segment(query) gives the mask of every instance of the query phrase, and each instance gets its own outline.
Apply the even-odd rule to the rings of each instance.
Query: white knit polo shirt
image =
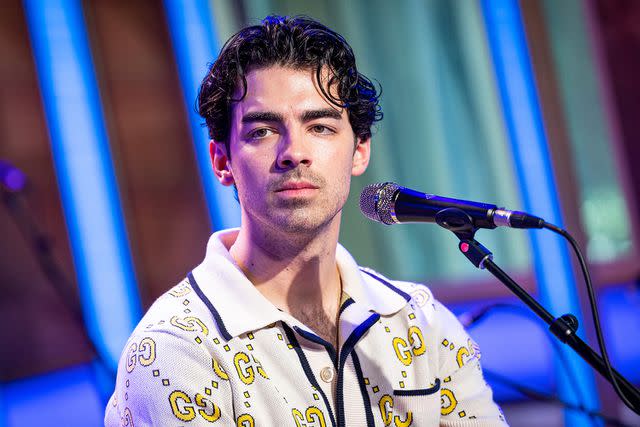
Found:
[[[234,262],[224,244],[235,239],[237,229],[215,233],[209,241],[205,260],[183,281],[158,299],[147,312],[128,341],[119,364],[116,388],[106,408],[105,425],[110,426],[415,426],[505,426],[505,420],[482,376],[479,350],[453,315],[436,300],[424,285],[389,280],[372,270],[360,268],[344,248],[338,244],[336,257],[344,292],[350,297],[342,303],[339,318],[339,351],[293,317],[279,310],[258,292]]]

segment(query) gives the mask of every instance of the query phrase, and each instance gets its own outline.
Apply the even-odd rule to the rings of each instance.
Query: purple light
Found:
[[[17,168],[7,162],[0,160],[0,181],[5,188],[12,192],[18,192],[24,189],[27,180],[25,174]]]

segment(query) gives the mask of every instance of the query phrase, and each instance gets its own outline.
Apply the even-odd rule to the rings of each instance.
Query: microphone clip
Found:
[[[456,208],[446,208],[439,211],[435,216],[435,220],[438,225],[452,232],[461,239],[473,239],[478,228],[474,226],[473,219],[463,210]]]
[[[442,227],[452,232],[459,238],[460,242],[458,246],[460,251],[479,269],[485,269],[484,263],[488,260],[492,260],[493,254],[473,237],[478,229],[474,225],[473,220],[467,213],[460,209],[456,208],[447,208],[438,212],[435,217],[436,223]]]

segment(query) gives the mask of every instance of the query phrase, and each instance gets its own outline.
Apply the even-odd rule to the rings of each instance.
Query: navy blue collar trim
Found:
[[[343,305],[340,307],[338,316],[340,316],[345,309],[356,301],[349,297],[348,299],[344,301]]]
[[[337,369],[337,354],[335,348],[332,344],[320,337],[297,326],[294,326],[293,329],[299,334],[310,341],[322,345],[326,349],[330,356],[334,365]]]
[[[370,316],[354,330],[345,342],[340,352],[339,361],[337,385],[336,389],[337,399],[338,427],[341,427],[346,425],[344,410],[344,366],[349,355],[353,350],[356,344],[361,337],[377,322],[380,317],[378,313],[374,313]]]
[[[289,342],[293,347],[297,354],[303,369],[308,380],[322,397],[329,414],[332,426],[336,427],[336,421],[329,401],[316,379],[312,371],[308,361],[297,339],[293,330],[288,325],[281,321],[281,323]]]
[[[352,351],[352,357],[354,366],[358,380],[361,393],[364,402],[367,425],[366,427],[375,426],[375,424],[371,407],[371,403],[367,387],[364,381],[364,378],[359,360],[356,351]]]
[[[411,298],[412,297],[408,294],[399,289],[386,280],[366,270],[362,269],[360,270],[364,273],[365,273],[373,278],[377,280],[386,286],[390,289],[402,296],[408,303]]]
[[[210,300],[206,297],[197,283],[192,273],[193,272],[188,272],[188,278],[190,283],[193,289],[198,296],[205,304],[209,309],[213,315],[215,319],[220,332],[224,339],[228,341],[233,338],[229,333],[226,328],[218,312],[213,305]]]

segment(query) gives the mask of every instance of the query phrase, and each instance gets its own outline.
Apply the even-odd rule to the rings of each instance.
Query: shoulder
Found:
[[[431,325],[440,329],[445,333],[450,330],[452,330],[458,333],[464,329],[455,315],[441,302],[435,297],[431,289],[426,284],[408,281],[390,279],[382,274],[368,267],[360,267],[360,270],[366,282],[374,286],[381,283],[398,293],[404,296],[410,309],[420,311]]]
[[[214,348],[207,343],[218,338],[218,331],[213,318],[204,304],[197,296],[189,281],[185,279],[157,299],[146,313],[127,341],[119,362],[115,390],[107,409],[106,420],[135,419],[135,425],[157,425],[168,419],[187,421],[194,419],[201,412],[180,409],[182,405],[200,406],[208,411],[205,415],[211,419],[220,417],[220,410],[229,415],[227,391],[220,378],[220,387],[212,394],[210,387],[212,374],[227,378],[220,368],[216,369]]]
[[[198,342],[198,338],[218,334],[217,325],[209,309],[196,292],[190,280],[186,278],[160,296],[149,308],[132,333],[127,343],[127,347],[139,340],[146,337],[152,338],[156,337],[161,340],[185,340]]]
[[[213,350],[208,343],[213,340],[221,340],[218,326],[208,308],[195,291],[187,277],[162,295],[152,304],[129,337],[122,352],[118,366],[118,373],[129,375],[146,372],[148,366],[160,364],[189,363],[194,368],[199,365],[210,367]]]
[[[172,330],[171,326],[175,326],[180,323],[175,319],[196,319],[203,323],[213,323],[210,311],[195,290],[189,278],[185,278],[176,285],[157,298],[146,312],[133,332],[134,335],[142,332],[146,330],[153,331],[162,331],[167,329]]]
[[[190,285],[188,279],[185,279],[159,297],[148,309],[131,334],[123,350],[118,369],[131,374],[137,367],[153,365],[159,355],[165,359],[173,354],[192,350],[193,346],[189,345],[190,335],[198,329],[201,334],[207,334],[210,328],[209,323],[204,311],[197,308],[198,302],[192,298],[193,290]],[[170,346],[172,351],[167,351]]]
[[[407,281],[395,280],[389,278],[371,268],[361,266],[360,270],[366,282],[371,283],[381,283],[404,297],[408,303],[416,308],[421,308],[426,312],[433,310],[435,305],[441,305],[434,297],[433,293],[427,285],[420,283]]]

